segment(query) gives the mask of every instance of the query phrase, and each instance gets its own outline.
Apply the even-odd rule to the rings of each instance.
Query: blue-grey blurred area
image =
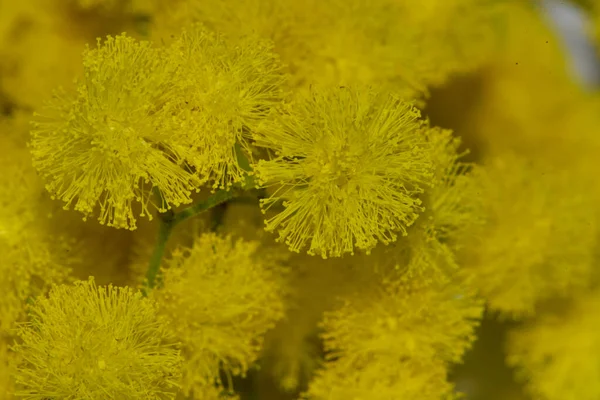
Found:
[[[573,71],[586,87],[594,88],[600,85],[600,64],[595,50],[592,43],[588,39],[586,35],[591,22],[580,8],[570,3],[563,0],[542,0],[543,9],[546,15],[551,21],[561,35],[565,43],[565,47],[571,56]]]

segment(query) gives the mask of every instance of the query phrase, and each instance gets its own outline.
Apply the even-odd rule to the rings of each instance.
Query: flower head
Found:
[[[193,139],[194,158],[189,161],[201,176],[210,182],[214,188],[227,188],[234,183],[242,181],[247,172],[238,160],[237,144],[248,158],[252,156],[249,134],[256,126],[282,98],[284,78],[278,58],[272,51],[272,44],[253,36],[247,36],[235,42],[229,42],[222,36],[210,32],[201,26],[195,24],[183,32],[171,45],[169,51],[170,62],[179,66],[172,78],[172,101],[177,103],[180,112],[172,119],[173,129],[185,129]]]
[[[347,364],[346,360],[342,359],[331,362],[325,364],[325,368],[319,371],[309,385],[307,392],[302,395],[302,399],[313,400],[341,400],[354,399],[385,400],[411,400],[415,399],[426,400],[452,399],[453,386],[447,381],[447,368],[442,362],[428,362],[409,360],[400,360],[394,357],[383,356],[369,363]]]
[[[214,384],[221,385],[219,371],[222,367],[229,378],[233,375],[244,375],[251,364],[258,357],[264,333],[274,325],[283,315],[281,284],[274,269],[279,264],[268,255],[258,254],[258,242],[233,241],[228,237],[220,237],[214,234],[204,234],[195,241],[193,247],[173,252],[163,271],[163,287],[153,292],[161,307],[161,313],[171,321],[171,327],[178,339],[182,342],[185,360],[183,382],[183,390],[187,393],[192,392],[198,395]]]
[[[591,195],[588,178],[580,176],[576,171],[550,165],[512,154],[504,154],[488,161],[487,165],[475,170],[476,184],[480,193],[483,219],[473,221],[459,241],[461,249],[458,254],[462,266],[461,271],[468,285],[476,289],[488,302],[490,308],[513,317],[520,317],[533,313],[540,302],[553,297],[573,294],[590,285],[594,272],[595,262],[594,257],[598,228],[595,212],[595,198]]]
[[[157,317],[155,303],[128,288],[97,287],[91,277],[89,281],[77,281],[74,286],[55,286],[46,297],[37,297],[30,309],[30,322],[21,326],[18,331],[21,341],[14,348],[15,352],[22,357],[16,376],[17,394],[27,399],[61,398],[78,399],[116,398],[123,399],[173,399],[180,372],[180,353],[169,343],[171,339],[162,320]]]
[[[446,377],[448,364],[460,361],[465,351],[475,339],[474,332],[482,312],[482,303],[461,289],[455,282],[440,282],[434,279],[418,279],[397,271],[380,271],[362,280],[363,287],[350,295],[341,296],[341,305],[325,313],[321,326],[326,354],[324,367],[310,384],[307,397],[311,399],[338,399],[357,398],[392,399],[438,399],[451,394],[452,388]],[[428,273],[437,273],[430,269]]]
[[[318,254],[324,257],[353,253],[356,248],[370,250],[378,242],[389,243],[396,240],[398,232],[405,235],[407,227],[415,221],[422,209],[419,196],[431,181],[433,175],[428,143],[424,131],[427,127],[416,108],[389,94],[351,88],[318,89],[288,105],[260,127],[255,136],[256,144],[273,151],[276,158],[259,161],[255,168],[261,182],[266,185],[278,185],[278,190],[262,204],[267,209],[272,203],[283,200],[284,210],[266,222],[266,229],[279,231],[279,240],[286,242],[292,251],[299,251],[308,245],[310,254]]]
[[[400,278],[390,276],[359,295],[345,297],[341,306],[325,313],[323,323],[325,346],[330,358],[342,356],[350,360],[366,360],[383,355],[391,355],[419,360],[441,360],[445,362],[458,362],[474,340],[474,328],[478,325],[483,309],[481,302],[466,292],[455,283],[449,282],[431,284],[425,280],[404,276]]]
[[[481,200],[476,179],[471,172],[472,167],[461,159],[465,152],[459,152],[460,140],[452,135],[452,131],[436,128],[427,131],[426,135],[431,151],[431,157],[434,167],[434,173],[431,187],[427,188],[421,197],[425,211],[408,230],[408,235],[385,247],[379,246],[362,262],[369,268],[383,271],[400,270],[412,279],[416,279],[440,283],[453,280],[459,268],[455,252],[463,233],[470,226],[484,217],[480,204]]]
[[[169,108],[166,93],[170,87],[171,70],[162,53],[147,42],[138,42],[128,36],[109,37],[95,49],[87,49],[83,54],[85,76],[78,86],[78,94],[58,92],[36,117],[33,126],[31,144],[34,164],[47,181],[47,189],[53,195],[87,216],[93,214],[98,207],[98,221],[114,227],[136,229],[135,206],[140,214],[151,218],[150,205],[162,210],[168,207],[191,202],[190,193],[201,184],[200,180],[185,167],[185,160],[191,158],[189,140],[185,131],[169,129],[165,123],[174,112]],[[161,204],[155,205],[151,199],[151,190],[155,186],[162,194]]]

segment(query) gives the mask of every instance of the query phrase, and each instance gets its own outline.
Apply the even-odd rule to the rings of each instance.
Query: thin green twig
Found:
[[[173,223],[176,225],[188,219],[205,211],[222,203],[231,199],[237,195],[237,190],[234,189],[227,191],[222,190],[215,193],[209,197],[204,201],[191,206],[175,214]]]
[[[229,200],[235,197],[242,192],[238,189],[233,189],[226,191],[224,190],[216,192],[205,200],[182,210],[176,213],[171,209],[163,213],[159,213],[159,229],[157,241],[154,250],[150,259],[143,290],[144,295],[147,295],[148,291],[156,286],[157,278],[168,241],[174,228],[182,222]],[[159,191],[155,189],[155,195],[162,205],[162,197]]]
[[[146,278],[144,290],[144,294],[147,294],[147,290],[151,289],[155,286],[158,273],[168,240],[175,225],[173,219],[169,220],[160,217],[159,232],[155,248],[150,259],[149,266],[146,274]]]

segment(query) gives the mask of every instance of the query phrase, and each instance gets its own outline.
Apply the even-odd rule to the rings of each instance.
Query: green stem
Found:
[[[151,257],[146,275],[146,281],[142,292],[147,295],[150,289],[155,287],[157,278],[165,251],[167,243],[174,228],[179,224],[184,221],[216,206],[238,195],[238,190],[233,189],[229,191],[219,191],[209,197],[204,201],[188,207],[177,213],[172,210],[159,214],[160,221],[157,242]],[[160,192],[156,189],[155,194],[159,200],[162,199]]]
[[[239,166],[247,172],[243,185],[236,185],[231,189],[227,191],[218,191],[205,200],[201,202],[186,208],[176,213],[172,209],[163,213],[159,213],[160,224],[158,237],[156,245],[150,260],[146,276],[145,286],[142,291],[144,295],[147,295],[148,291],[155,287],[157,278],[165,251],[167,243],[173,230],[177,225],[186,220],[238,196],[245,190],[252,190],[256,185],[254,178],[251,176],[252,168],[239,143],[235,143],[235,149],[236,155]],[[166,202],[158,188],[154,187],[153,192],[161,209],[166,208]]]
[[[184,209],[174,215],[174,226],[192,217],[201,213],[226,201],[231,199],[237,195],[237,191],[234,189],[227,191],[219,191],[209,197],[204,201]]]
[[[165,214],[161,214],[158,237],[157,242],[151,257],[146,275],[146,279],[144,291],[144,294],[147,294],[147,290],[154,288],[156,281],[156,277],[157,277],[168,240],[175,225],[174,220],[174,214],[171,210],[171,218],[167,218],[161,217]]]

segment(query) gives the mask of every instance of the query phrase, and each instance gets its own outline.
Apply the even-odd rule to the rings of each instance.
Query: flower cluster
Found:
[[[574,77],[564,42],[548,21],[542,2],[518,0],[122,0],[26,0],[0,3],[0,261],[0,399],[164,399],[445,400],[459,398],[559,400],[598,398],[600,262],[600,187],[598,183],[600,92]],[[598,43],[599,8],[593,1],[574,0],[590,18],[590,39]]]
[[[242,47],[228,48],[223,41],[195,26],[190,33],[186,32],[168,48],[154,48],[150,42],[138,41],[125,35],[109,37],[95,49],[86,49],[83,55],[84,75],[76,93],[57,92],[34,120],[31,143],[35,166],[48,181],[47,188],[53,195],[87,216],[97,212],[99,221],[114,227],[136,229],[136,215],[152,217],[152,208],[164,211],[168,208],[191,202],[191,194],[209,180],[216,187],[225,187],[242,180],[245,172],[237,161],[236,144],[249,148],[243,137],[244,130],[261,119],[280,95],[278,63],[261,41],[248,39]],[[160,191],[160,199],[152,199],[152,188]]]

